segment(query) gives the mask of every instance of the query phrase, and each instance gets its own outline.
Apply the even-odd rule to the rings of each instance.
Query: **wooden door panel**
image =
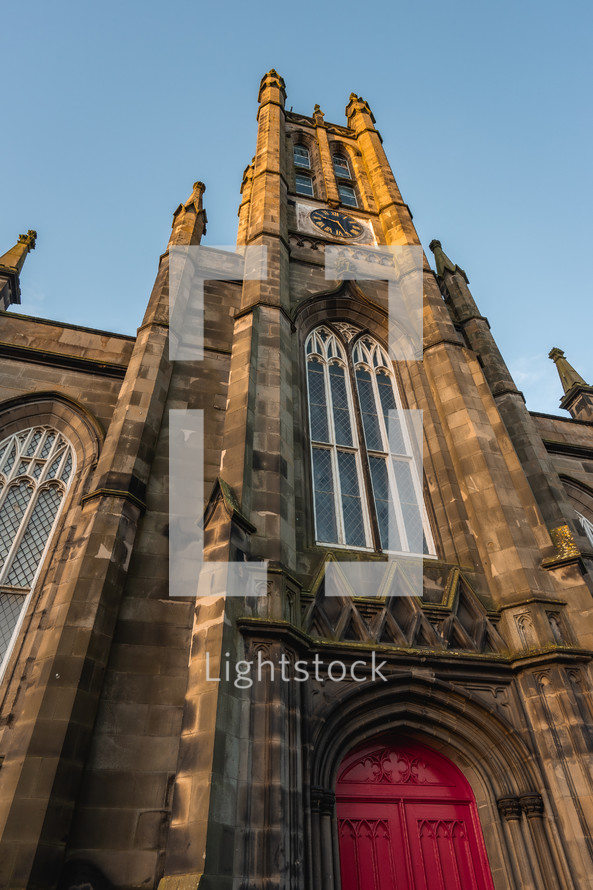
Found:
[[[412,890],[405,857],[401,855],[404,845],[398,820],[383,818],[376,819],[370,818],[352,819],[338,819],[339,829],[341,866],[342,870],[342,890],[358,890],[369,887],[373,890]]]
[[[374,747],[349,755],[342,765],[336,789],[342,883],[342,890],[494,890],[472,791],[469,785],[458,769],[441,755],[415,742],[400,740],[398,745]]]
[[[415,881],[414,890],[491,890],[492,885],[486,870],[481,838],[476,832],[475,817],[471,803],[444,804],[440,801],[437,805],[422,803],[406,802],[406,821]]]

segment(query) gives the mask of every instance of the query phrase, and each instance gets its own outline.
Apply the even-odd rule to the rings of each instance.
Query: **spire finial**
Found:
[[[17,244],[12,248],[0,257],[0,266],[13,270],[20,274],[26,257],[29,251],[35,249],[37,234],[36,230],[28,230],[27,234],[19,234]]]
[[[360,96],[351,92],[349,102],[345,111],[349,127],[351,124],[351,120],[355,114],[368,115],[372,124],[375,124],[375,119],[368,102]]]
[[[324,126],[324,113],[321,109],[320,104],[315,104],[313,114],[313,119],[316,126]]]
[[[568,393],[574,385],[588,385],[585,381],[572,366],[565,357],[564,351],[556,347],[549,352],[549,357],[555,364],[563,387],[564,393]]]
[[[457,265],[453,263],[445,253],[442,248],[441,242],[434,238],[429,245],[430,250],[433,252],[435,259],[437,274],[439,277],[443,277],[446,270],[452,274],[460,273],[464,278],[467,283],[469,283],[465,272]]]
[[[192,193],[186,202],[179,205],[173,215],[172,230],[168,245],[192,245],[199,244],[202,236],[206,231],[206,224],[207,220],[206,213],[203,207],[203,195],[207,186],[201,181],[195,181]]]
[[[36,230],[28,230],[27,234],[19,234],[17,243],[8,251],[0,257],[0,309],[7,309],[9,305],[20,303],[20,286],[19,277],[28,253],[35,248],[37,235]]]
[[[261,79],[258,97],[258,102],[263,105],[265,101],[281,105],[283,108],[286,98],[285,82],[281,75],[272,67]]]

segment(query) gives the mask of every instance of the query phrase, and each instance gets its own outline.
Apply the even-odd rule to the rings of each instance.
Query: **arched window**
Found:
[[[316,541],[320,543],[395,552],[434,553],[423,504],[421,485],[414,461],[410,433],[399,395],[391,363],[384,349],[370,335],[354,339],[359,330],[342,322],[340,326],[349,342],[343,342],[339,334],[326,325],[316,328],[307,338],[306,349]]]
[[[327,327],[319,327],[311,333],[306,343],[310,425],[315,511],[316,540],[323,543],[336,543],[356,547],[371,547],[372,541],[367,506],[362,499],[363,487],[361,456],[356,425],[354,421],[354,408],[345,347]]]
[[[334,170],[336,177],[346,179],[351,179],[351,174],[348,160],[342,155],[337,154],[332,156]]]
[[[49,427],[35,427],[15,434],[0,442],[0,665],[6,656],[40,566],[61,506],[75,470],[73,449],[66,439],[56,430]]]
[[[310,169],[310,156],[308,148],[300,143],[293,146],[293,157],[295,166]]]

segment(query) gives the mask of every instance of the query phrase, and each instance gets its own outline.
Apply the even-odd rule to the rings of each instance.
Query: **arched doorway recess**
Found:
[[[402,736],[388,735],[379,737],[349,753],[340,765],[336,787],[336,806],[339,840],[342,890],[494,890],[474,796],[470,785],[457,766],[441,754],[416,740]]]

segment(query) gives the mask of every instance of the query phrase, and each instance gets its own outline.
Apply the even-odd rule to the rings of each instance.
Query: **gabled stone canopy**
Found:
[[[440,566],[433,576],[427,575],[428,596],[420,598],[409,594],[413,589],[411,579],[405,576],[405,568],[397,567],[394,572],[401,574],[400,580],[394,582],[392,567],[386,567],[386,586],[392,591],[397,587],[400,594],[364,598],[353,596],[346,573],[340,572],[339,562],[334,561],[338,577],[342,578],[343,596],[325,597],[324,592],[325,565],[321,568],[310,594],[301,594],[303,631],[315,639],[393,646],[410,652],[418,649],[443,650],[459,650],[476,653],[504,653],[508,648],[496,627],[501,617],[497,612],[487,610],[464,575],[458,568]],[[446,579],[440,590],[433,584],[435,574]]]

